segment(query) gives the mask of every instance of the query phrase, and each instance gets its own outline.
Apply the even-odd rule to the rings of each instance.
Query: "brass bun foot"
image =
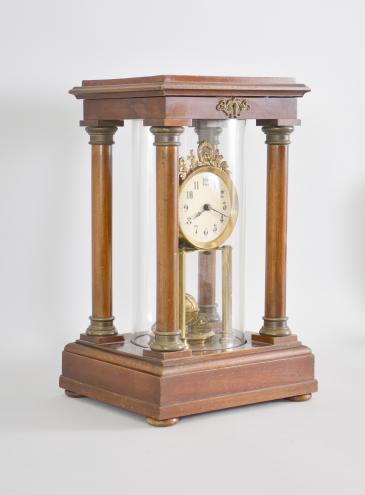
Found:
[[[69,390],[65,390],[65,394],[69,397],[74,398],[81,398],[85,397],[85,396],[78,394]]]
[[[298,396],[289,397],[286,399],[290,401],[299,402],[306,401],[311,399],[312,395],[310,392],[309,394],[297,395]]]
[[[179,420],[179,418],[173,418],[162,420],[155,419],[150,417],[146,417],[146,422],[151,425],[154,426],[159,427],[163,427],[172,426],[176,424]]]

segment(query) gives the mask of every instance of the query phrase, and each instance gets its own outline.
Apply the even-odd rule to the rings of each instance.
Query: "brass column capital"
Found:
[[[261,129],[266,135],[266,139],[265,143],[271,145],[289,145],[291,141],[290,140],[290,134],[294,131],[294,127],[290,126],[265,126]]]
[[[154,126],[150,128],[151,133],[155,136],[154,146],[178,146],[181,144],[179,140],[180,135],[184,132],[184,128],[179,126],[167,126],[163,127],[159,126]]]
[[[94,145],[110,145],[114,144],[113,137],[117,130],[117,126],[103,127],[92,127],[88,126],[90,127],[86,127],[86,132],[89,134],[90,138],[89,144]]]

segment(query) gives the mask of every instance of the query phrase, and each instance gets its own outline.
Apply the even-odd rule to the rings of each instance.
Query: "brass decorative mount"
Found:
[[[198,147],[197,154],[198,156],[195,155],[194,150],[191,149],[189,154],[186,159],[186,160],[182,157],[179,158],[179,176],[182,182],[184,181],[188,175],[198,167],[212,167],[217,168],[228,174],[230,174],[229,166],[217,148],[215,150],[212,144],[204,140]]]
[[[250,110],[250,106],[247,100],[243,98],[240,98],[231,96],[227,98],[220,100],[216,107],[217,111],[221,111],[229,118],[235,118],[239,117],[242,111],[246,111]]]

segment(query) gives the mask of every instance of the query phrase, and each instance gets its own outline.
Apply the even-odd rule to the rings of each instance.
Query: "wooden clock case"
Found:
[[[87,127],[92,147],[92,280],[93,302],[89,328],[74,342],[66,345],[63,354],[60,385],[70,397],[89,397],[146,416],[151,424],[165,426],[173,424],[182,416],[277,399],[306,400],[318,389],[314,374],[314,357],[310,349],[302,344],[287,326],[286,307],[286,239],[288,150],[292,131],[300,122],[297,117],[297,100],[310,89],[289,78],[263,78],[166,76],[84,81],[81,87],[75,87],[70,92],[83,101],[83,119],[80,124]],[[181,346],[178,323],[179,282],[177,205],[178,191],[178,140],[184,126],[191,126],[194,119],[229,119],[254,119],[266,134],[267,152],[267,200],[266,263],[264,324],[259,333],[249,333],[246,346],[226,351],[196,353]],[[112,200],[112,145],[115,132],[128,119],[142,119],[155,135],[156,155],[157,219],[157,320],[155,341],[149,350],[133,345],[131,334],[117,334],[112,311]]]

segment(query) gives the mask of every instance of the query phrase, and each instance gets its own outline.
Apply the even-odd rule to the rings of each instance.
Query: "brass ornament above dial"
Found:
[[[198,152],[199,159],[196,159],[192,150],[187,161],[180,159],[179,221],[180,235],[189,245],[201,249],[213,249],[221,245],[231,235],[237,219],[238,209],[238,202],[236,190],[230,177],[228,165],[223,159],[218,150],[213,150],[211,143],[204,142],[199,145]]]

